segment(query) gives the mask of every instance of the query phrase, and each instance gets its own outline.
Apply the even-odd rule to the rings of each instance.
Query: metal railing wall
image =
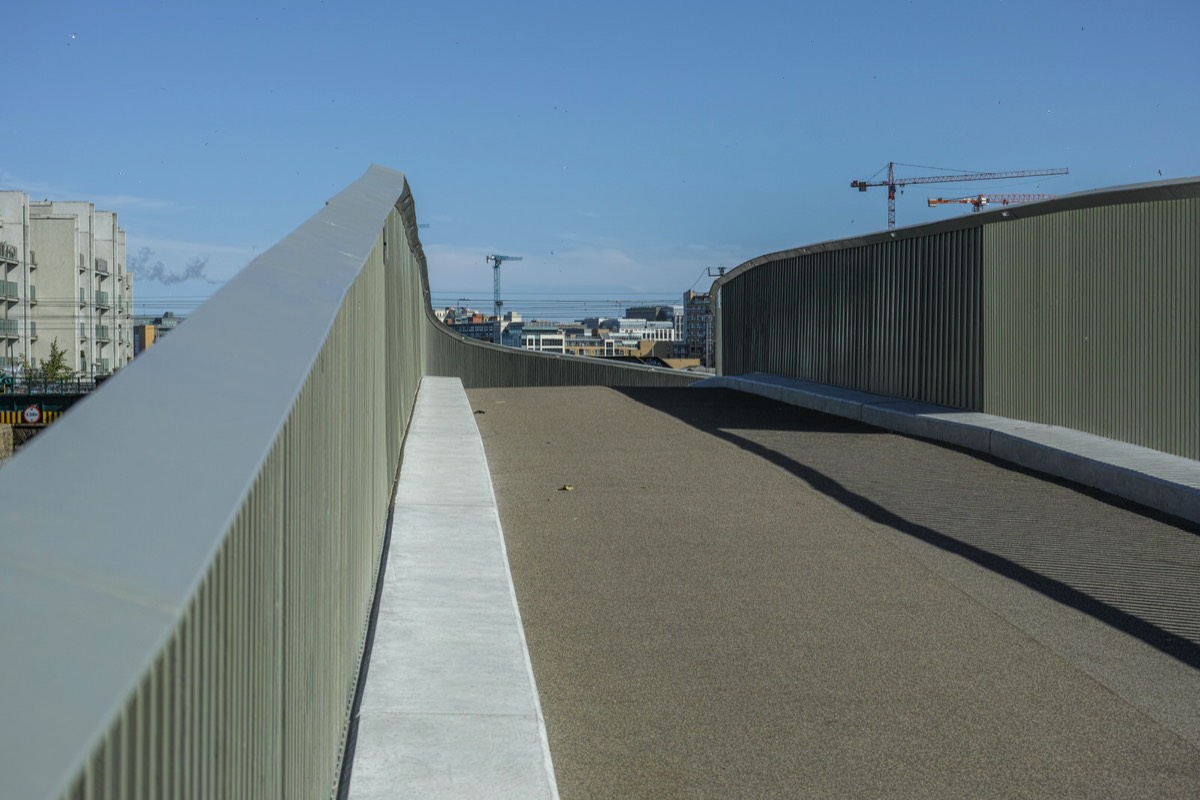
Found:
[[[402,442],[423,373],[460,375],[467,385],[682,385],[700,377],[585,359],[549,356],[461,341],[433,316],[412,196],[402,174],[374,166],[311,219],[250,265],[172,334],[106,382],[0,470],[0,798],[296,797],[333,796],[337,783]]]
[[[1073,428],[1200,460],[1200,197],[1076,209],[984,228],[986,320],[984,408],[990,413]]]
[[[781,254],[719,280],[721,372],[730,375],[763,372],[895,396],[969,408],[978,406],[980,393],[980,240],[977,228],[889,238]]]
[[[1192,458],[1200,458],[1200,178],[1081,193],[1043,202],[767,255],[745,263],[713,283],[718,298],[719,372],[729,375],[761,372],[1068,427]]]
[[[407,187],[401,174],[374,168],[300,228],[249,266],[173,334],[114,377],[0,469],[0,750],[0,797],[308,797],[334,794],[403,434],[421,376],[420,255]]]
[[[604,385],[609,386],[649,386],[672,387],[686,386],[708,376],[703,374],[620,363],[593,358],[536,352],[498,346],[462,337],[433,318],[427,340],[428,344],[426,374],[461,378],[466,388]]]

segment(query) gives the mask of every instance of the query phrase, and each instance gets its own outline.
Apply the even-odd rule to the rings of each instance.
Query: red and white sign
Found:
[[[41,418],[41,412],[37,405],[29,405],[24,409],[23,416],[24,419],[27,424],[37,424]]]

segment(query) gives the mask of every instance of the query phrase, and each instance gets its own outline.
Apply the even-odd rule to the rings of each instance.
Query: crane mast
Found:
[[[521,261],[524,257],[495,254],[486,256],[486,262],[492,264],[494,275],[494,313],[495,325],[494,342],[499,345],[503,343],[502,338],[503,326],[501,316],[501,309],[503,305],[500,295],[500,266],[503,261]]]
[[[896,189],[911,185],[947,182],[993,180],[997,179],[1068,174],[1069,170],[1064,168],[994,172],[981,172],[908,178],[896,178],[894,168],[895,162],[889,161],[887,167],[887,179],[878,181],[854,180],[850,186],[864,192],[871,186],[886,186],[888,190],[888,229],[895,228],[895,205]]]

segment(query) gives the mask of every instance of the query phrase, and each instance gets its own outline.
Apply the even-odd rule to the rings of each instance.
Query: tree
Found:
[[[59,382],[69,380],[74,377],[74,370],[67,365],[65,351],[59,348],[56,338],[51,342],[50,354],[41,364],[42,377],[48,382]]]

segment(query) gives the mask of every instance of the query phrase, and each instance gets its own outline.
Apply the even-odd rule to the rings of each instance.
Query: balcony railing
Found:
[[[15,319],[10,319],[4,318],[0,320],[0,338],[18,338],[19,334],[19,321]]]
[[[109,271],[108,262],[106,258],[97,257],[95,260],[95,268],[97,272],[107,274]]]
[[[18,250],[16,246],[7,242],[0,242],[0,260],[15,263],[18,259]]]
[[[102,341],[106,342],[110,340],[111,334],[110,326],[104,325],[97,325],[95,328],[95,336],[97,341]]]
[[[28,323],[29,338],[32,340],[36,340],[38,337],[37,323],[32,321]]]
[[[38,301],[37,296],[36,286],[31,284],[28,288],[28,301],[30,305],[36,305]]]
[[[9,301],[15,301],[19,299],[19,285],[15,282],[0,280],[0,298]]]
[[[79,336],[81,340],[87,340],[87,327],[86,323],[79,323]]]
[[[86,289],[82,287],[78,289],[79,295],[79,305],[82,306],[86,305],[87,301]]]
[[[95,306],[105,308],[109,307],[110,303],[109,293],[98,289],[95,293]]]

